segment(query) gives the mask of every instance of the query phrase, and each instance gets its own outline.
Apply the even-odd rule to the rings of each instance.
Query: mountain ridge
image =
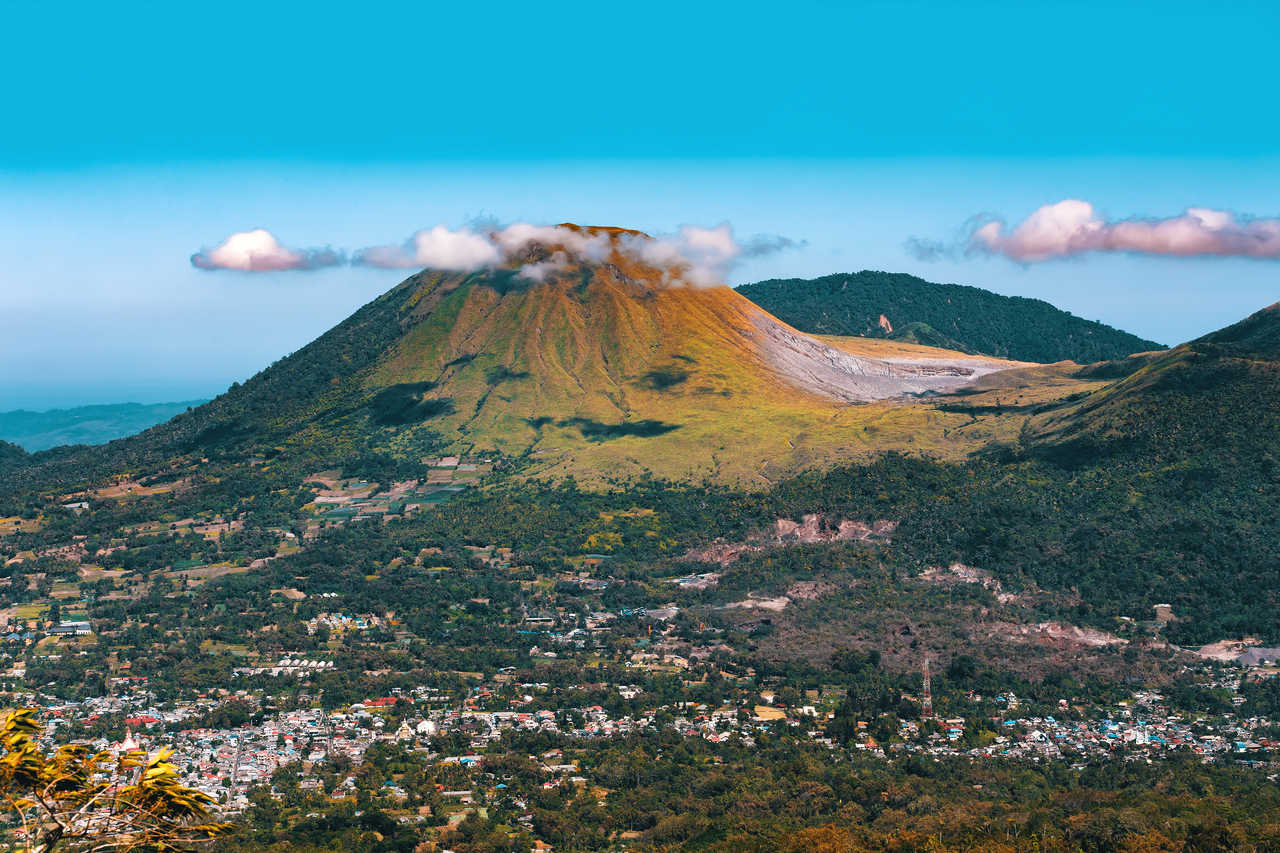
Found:
[[[1093,321],[1084,320],[1038,299],[1005,296],[970,285],[936,284],[908,274],[864,270],[857,273],[839,273],[812,279],[773,279],[738,286],[737,290],[780,319],[807,333],[890,338],[1022,361],[1046,363],[1068,360],[1083,364],[1120,358],[1136,352],[1163,349],[1162,345]]]
[[[652,476],[687,481],[710,479],[767,486],[803,470],[864,461],[893,451],[952,461],[1019,442],[1041,454],[1099,445],[1087,422],[1115,399],[1139,400],[1152,365],[1181,360],[1193,349],[1273,345],[1268,312],[1175,350],[1087,366],[1026,364],[877,338],[809,336],[779,321],[732,289],[671,286],[670,273],[623,253],[589,260],[565,258],[561,247],[531,243],[502,268],[470,272],[423,271],[409,277],[310,343],[206,404],[133,437],[92,448],[64,448],[32,454],[6,453],[9,481],[67,483],[126,472],[193,472],[210,459],[316,471],[365,457],[412,463],[437,453],[498,455],[541,477],[575,477],[598,483]],[[530,263],[551,271],[537,280],[521,274]]]
[[[131,402],[112,404],[97,404],[39,411],[23,409],[0,412],[0,439],[19,445],[30,453],[59,446],[81,444],[98,444],[135,434],[164,421],[185,410],[206,403],[207,399],[190,400],[147,404]]]
[[[968,438],[938,439],[942,427],[964,419],[894,403],[924,393],[945,392],[1012,363],[937,350],[909,350],[884,342],[893,356],[881,358],[873,351],[852,352],[794,330],[728,287],[686,287],[677,268],[649,263],[628,248],[644,236],[618,229],[578,229],[568,234],[606,235],[608,253],[575,257],[566,245],[530,241],[511,254],[503,267],[472,272],[424,271],[411,276],[312,342],[207,404],[137,436],[87,451],[34,454],[26,469],[82,471],[162,466],[179,457],[243,454],[323,466],[369,452],[411,461],[439,451],[503,454],[558,476],[608,473],[634,476],[761,478],[766,483],[793,470],[878,450],[923,447],[911,424],[925,420],[940,452],[951,456],[972,448]]]
[[[1075,404],[1041,418],[1034,428],[1038,443],[1067,458],[1103,454],[1151,452],[1166,458],[1191,459],[1227,447],[1264,460],[1277,450],[1264,440],[1280,434],[1280,397],[1274,391],[1280,387],[1280,306],[1277,302],[1236,323],[1163,352],[1133,356],[1123,362],[1093,366],[1093,372],[1119,375],[1110,385]]]

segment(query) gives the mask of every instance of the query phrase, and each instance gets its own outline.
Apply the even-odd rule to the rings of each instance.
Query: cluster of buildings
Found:
[[[7,645],[17,645],[24,648],[35,643],[42,637],[74,637],[87,636],[93,633],[89,620],[74,619],[70,620],[49,621],[31,620],[26,624],[11,621],[0,628],[0,639]]]
[[[881,755],[905,752],[927,754],[935,757],[965,755],[976,758],[1070,759],[1074,761],[1120,757],[1128,760],[1149,759],[1163,753],[1182,751],[1211,758],[1232,755],[1261,757],[1280,748],[1280,740],[1271,738],[1272,722],[1261,718],[1216,717],[1206,718],[1169,713],[1155,694],[1138,694],[1140,701],[1117,707],[1109,717],[1085,720],[1058,720],[1054,716],[1012,717],[995,722],[996,734],[975,747],[964,743],[967,719],[953,718],[937,721],[942,731],[919,739],[920,725],[914,722],[901,723],[901,739],[886,744],[878,743],[862,727],[855,747]]]
[[[834,751],[844,748],[826,734],[835,697],[824,696],[814,704],[788,708],[777,705],[770,690],[718,706],[680,701],[628,714],[612,714],[599,704],[579,706],[560,689],[543,684],[505,682],[473,686],[460,693],[425,686],[359,702],[333,713],[311,707],[269,712],[260,697],[246,691],[184,703],[158,704],[143,680],[123,680],[116,684],[117,695],[63,703],[32,695],[24,698],[42,709],[49,744],[81,739],[103,720],[129,727],[124,738],[95,737],[94,748],[114,750],[172,745],[185,783],[202,790],[232,809],[245,806],[250,787],[270,783],[273,773],[283,765],[300,768],[304,787],[315,787],[319,773],[341,757],[356,765],[373,744],[389,741],[420,752],[431,762],[466,766],[483,762],[483,751],[509,731],[536,732],[577,740],[604,739],[669,729],[713,743],[732,741],[751,748],[762,735],[786,735],[823,744]],[[1194,717],[1171,712],[1157,693],[1139,692],[1132,699],[1082,720],[1019,715],[1016,696],[1000,696],[1003,713],[976,726],[962,717],[903,722],[890,737],[873,721],[858,722],[850,747],[859,754],[880,756],[911,753],[935,757],[966,756],[975,759],[1071,760],[1152,758],[1177,750],[1214,758],[1264,762],[1280,743],[1271,738],[1272,721],[1231,715]],[[222,701],[256,710],[247,723],[234,728],[210,729],[199,724]],[[436,754],[442,735],[464,738],[470,752],[462,755]],[[644,695],[637,685],[620,685],[609,688],[628,702]],[[276,667],[282,670],[308,662],[288,657]]]
[[[340,635],[353,631],[364,631],[372,629],[385,629],[388,625],[382,617],[371,614],[362,614],[351,616],[341,613],[326,613],[319,614],[305,623],[308,634],[314,635],[323,627],[332,635]]]
[[[287,676],[304,677],[335,668],[335,662],[331,660],[323,660],[304,657],[297,653],[283,656],[273,665],[246,667],[240,667],[233,670],[234,674],[241,676],[258,676],[263,675],[275,677]]]

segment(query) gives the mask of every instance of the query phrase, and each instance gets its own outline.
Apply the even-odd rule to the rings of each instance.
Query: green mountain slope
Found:
[[[814,279],[777,279],[739,286],[738,291],[761,307],[800,330],[814,334],[883,337],[1016,360],[1046,363],[1068,360],[1083,364],[1120,358],[1133,353],[1161,349],[1161,345],[1096,322],[1081,319],[1040,300],[1003,296],[971,286],[931,283],[910,275],[872,271],[835,275]],[[882,316],[892,331],[883,327]]]
[[[1280,574],[1276,543],[1280,541],[1280,314],[1274,305],[1230,327],[1159,354],[1142,356],[1096,369],[1128,374],[1074,402],[1032,418],[1022,439],[1027,458],[1048,462],[1065,473],[1071,486],[1041,523],[1072,544],[1051,554],[1029,554],[1028,571],[1041,574],[1042,582],[1072,583],[1105,592],[1107,603],[1143,594],[1149,603],[1166,602],[1195,628],[1174,631],[1200,641],[1260,631],[1275,638]],[[1035,548],[1034,537],[1022,547]]]
[[[698,288],[671,284],[672,272],[642,261],[609,228],[594,231],[614,235],[614,253],[606,258],[567,260],[538,281],[519,274],[522,265],[565,256],[558,246],[532,246],[504,268],[473,273],[426,271],[413,276],[307,346],[212,401],[135,437],[93,449],[37,454],[22,473],[61,481],[116,472],[191,470],[204,456],[234,462],[256,458],[316,470],[372,454],[413,461],[439,451],[524,458],[532,468],[555,475],[717,477],[773,482],[795,470],[890,449],[930,451],[949,458],[975,449],[966,416],[901,402],[964,385],[984,374],[1012,366],[1002,361],[879,341],[850,349],[800,334],[727,287]]]
[[[1087,374],[1121,374],[1121,378],[1078,403],[1042,417],[1033,429],[1038,443],[1065,458],[1091,462],[1101,455],[1128,456],[1151,454],[1170,462],[1202,459],[1216,467],[1244,462],[1269,465],[1280,452],[1280,306],[1279,302],[1238,323],[1162,353],[1145,355],[1085,369]]]
[[[203,404],[204,399],[170,403],[147,404],[129,403],[86,406],[37,412],[24,410],[0,412],[0,439],[19,445],[29,452],[44,450],[57,446],[79,444],[96,445],[137,433],[167,420],[189,408]]]
[[[1206,352],[1216,351],[1222,355],[1269,360],[1280,358],[1280,303],[1276,303],[1255,313],[1235,324],[1204,336],[1191,343]]]
[[[21,466],[12,465],[3,485],[10,489],[66,487],[120,473],[196,470],[203,459],[239,463],[256,454],[277,457],[295,430],[315,417],[317,411],[343,411],[351,407],[352,377],[373,362],[401,332],[400,310],[412,291],[405,283],[370,302],[327,333],[211,401],[138,434],[96,446],[59,447],[29,455]],[[306,466],[312,457],[329,455],[324,447],[308,447],[305,441],[291,442],[297,465]]]

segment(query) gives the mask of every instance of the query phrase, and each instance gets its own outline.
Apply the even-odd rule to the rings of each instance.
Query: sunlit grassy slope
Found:
[[[939,406],[933,397],[850,404],[804,390],[777,369],[755,333],[764,312],[732,290],[658,286],[652,269],[621,260],[617,264],[573,269],[546,282],[532,283],[501,274],[463,275],[423,274],[411,283],[406,331],[380,360],[360,377],[372,421],[384,432],[389,447],[409,454],[428,435],[439,435],[454,452],[496,452],[529,458],[535,473],[591,480],[646,475],[766,484],[798,469],[866,458],[887,451],[923,453],[942,458],[960,458],[993,441],[1013,441],[1028,413]],[[824,341],[843,351],[868,358],[945,364],[992,363],[989,359],[892,341],[829,338]],[[1080,390],[1061,369],[1047,391],[1028,392],[1039,402]]]
[[[892,340],[804,336],[729,288],[692,288],[677,283],[671,271],[650,266],[619,250],[603,260],[567,262],[540,281],[520,275],[520,265],[547,259],[550,249],[536,247],[504,268],[471,273],[427,271],[414,275],[313,342],[209,403],[135,437],[97,449],[45,454],[9,463],[17,482],[66,482],[128,472],[197,470],[205,459],[317,470],[369,455],[414,460],[442,452],[519,457],[530,476],[575,477],[586,484],[650,476],[766,486],[799,470],[865,460],[889,450],[955,460],[998,443],[1013,444],[1025,438],[1028,421],[1115,377],[1078,378],[1075,365],[1034,366]]]

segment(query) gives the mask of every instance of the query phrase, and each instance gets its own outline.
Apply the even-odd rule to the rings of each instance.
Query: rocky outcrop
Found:
[[[867,402],[932,391],[948,390],[967,384],[982,375],[1008,367],[1004,364],[980,362],[961,364],[935,360],[918,363],[899,359],[891,361],[852,355],[787,327],[768,315],[762,314],[756,319],[757,344],[772,368],[787,381],[813,393],[847,402]]]
[[[778,544],[844,541],[869,541],[873,539],[887,540],[898,525],[895,521],[879,520],[869,524],[852,520],[844,520],[834,523],[822,513],[805,514],[800,522],[789,519],[777,519],[773,525],[772,538]]]
[[[822,513],[805,514],[799,522],[789,518],[779,518],[768,529],[756,533],[741,542],[729,542],[718,540],[702,548],[692,549],[685,554],[685,559],[727,565],[735,561],[745,554],[762,551],[769,548],[830,542],[887,542],[898,525],[898,521],[878,520],[869,523],[855,520],[834,520]]]
[[[1129,641],[1104,631],[1060,622],[1044,622],[1032,624],[1020,624],[1004,622],[997,622],[987,626],[989,635],[1008,640],[1044,644],[1060,648],[1097,648],[1116,645],[1127,645]]]

